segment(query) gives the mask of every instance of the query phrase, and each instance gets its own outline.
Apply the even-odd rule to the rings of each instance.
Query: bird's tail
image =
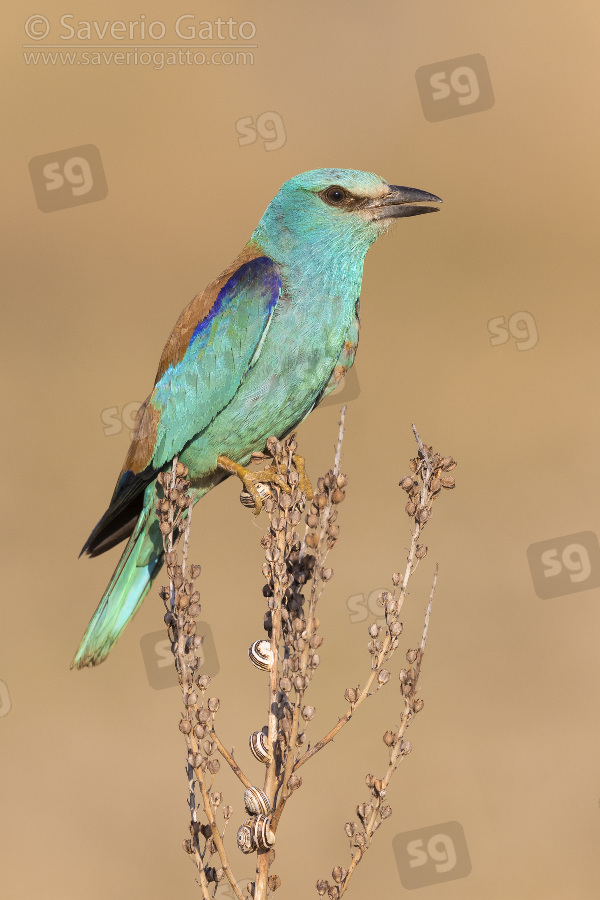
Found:
[[[158,531],[158,523],[151,514],[153,508],[146,506],[142,512],[107,588],[86,630],[71,666],[78,668],[97,665],[103,661],[127,624],[134,615],[151,586],[163,563],[162,537]]]

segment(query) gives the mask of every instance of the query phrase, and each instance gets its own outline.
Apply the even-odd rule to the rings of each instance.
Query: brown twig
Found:
[[[256,880],[248,887],[253,900],[263,900],[281,884],[278,876],[268,874],[275,855],[271,849],[286,803],[303,782],[296,771],[336,737],[366,699],[389,682],[391,675],[386,667],[398,647],[403,626],[398,617],[406,598],[410,579],[428,550],[420,543],[422,532],[433,513],[433,502],[444,488],[454,487],[454,479],[446,474],[456,465],[452,457],[442,457],[424,444],[413,424],[419,454],[410,463],[412,474],[399,482],[409,497],[405,508],[411,523],[411,541],[403,574],[393,574],[393,590],[381,592],[379,600],[385,611],[385,625],[369,625],[370,670],[364,686],[345,690],[349,709],[321,739],[303,751],[315,707],[305,703],[307,693],[320,662],[319,649],[323,641],[317,612],[320,599],[334,571],[325,564],[339,537],[338,509],[345,496],[347,477],[340,471],[346,407],[342,408],[333,468],[318,480],[315,496],[306,478],[294,435],[282,441],[269,437],[265,453],[253,454],[253,462],[270,461],[262,476],[268,484],[259,484],[253,493],[263,498],[270,529],[260,540],[265,553],[263,592],[269,603],[265,621],[270,650],[267,695],[266,759],[263,790],[270,809],[265,832],[249,832],[253,847],[247,847],[240,828],[239,845],[257,852]],[[170,585],[160,591],[166,605],[166,620],[185,707],[180,724],[188,749],[188,778],[191,838],[183,845],[196,864],[203,900],[226,878],[237,900],[245,899],[233,874],[223,840],[233,807],[223,807],[224,825],[221,832],[216,816],[223,796],[212,788],[220,763],[213,755],[216,750],[245,788],[253,789],[250,781],[216,732],[215,717],[220,705],[218,698],[205,698],[211,677],[196,673],[202,661],[198,654],[203,639],[196,635],[195,620],[200,611],[195,583],[201,567],[187,564],[192,501],[186,467],[174,459],[171,472],[158,477],[163,493],[157,505]],[[360,824],[349,822],[344,826],[350,841],[351,859],[347,869],[337,865],[332,872],[334,884],[319,879],[316,890],[334,900],[346,892],[349,880],[391,808],[384,803],[391,776],[412,748],[404,733],[424,704],[417,694],[438,571],[436,566],[420,646],[407,652],[408,669],[399,670],[402,713],[398,726],[383,735],[390,756],[383,777],[365,776],[372,799],[356,806]],[[303,539],[295,530],[310,499]],[[183,536],[182,564],[175,549]],[[209,864],[214,853],[219,857],[219,869]],[[201,810],[207,824],[199,823],[198,815]]]

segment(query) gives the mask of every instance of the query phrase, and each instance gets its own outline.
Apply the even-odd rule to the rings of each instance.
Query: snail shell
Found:
[[[254,485],[260,497],[264,502],[271,495],[271,491],[268,485],[260,482],[259,482]],[[255,502],[250,492],[244,489],[240,495],[240,501],[245,507],[254,508]]]
[[[268,746],[267,739],[262,731],[258,731],[251,734],[249,740],[250,749],[254,757],[260,762],[266,763],[270,761],[272,754]]]
[[[239,828],[237,834],[237,843],[239,848],[246,854],[258,849],[269,849],[275,844],[275,835],[271,828],[271,822],[270,818],[264,815],[259,815],[245,821]]]
[[[264,791],[257,787],[251,786],[244,791],[244,801],[245,807],[248,813],[254,816],[267,816],[271,811],[270,801]]]
[[[263,640],[256,640],[251,646],[248,652],[250,660],[256,667],[262,670],[269,670],[273,663],[273,655],[269,641]]]
[[[244,853],[249,853],[256,849],[256,845],[254,843],[252,833],[252,819],[248,819],[240,826],[237,832],[237,844],[240,850]]]
[[[257,849],[269,849],[275,844],[275,835],[271,828],[271,819],[265,815],[259,815],[252,818],[250,827],[252,835],[252,841]]]

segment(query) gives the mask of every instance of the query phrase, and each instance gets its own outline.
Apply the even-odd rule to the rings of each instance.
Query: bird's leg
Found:
[[[256,488],[256,484],[263,483],[274,483],[286,493],[291,493],[290,488],[286,482],[284,477],[273,465],[259,472],[253,472],[234,462],[226,456],[220,455],[217,460],[218,467],[230,473],[238,476],[242,482],[245,488],[253,498],[255,506],[254,514],[258,515],[262,509],[263,501]]]
[[[305,469],[305,458],[294,453],[293,458],[294,464],[299,476],[299,487],[301,492],[305,493],[307,501],[310,501],[313,497],[313,491],[311,483]]]

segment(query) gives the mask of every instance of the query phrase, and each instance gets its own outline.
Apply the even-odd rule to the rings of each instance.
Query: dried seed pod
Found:
[[[303,718],[307,721],[313,720],[315,713],[315,708],[312,706],[304,706],[301,713]]]
[[[250,749],[254,757],[259,761],[264,763],[268,763],[272,757],[272,753],[268,745],[267,738],[262,731],[256,731],[251,734],[249,740]]]
[[[270,875],[268,878],[268,886],[270,890],[274,891],[278,889],[281,885],[281,880],[280,876],[276,875]]]
[[[356,826],[355,823],[351,822],[347,822],[344,827],[346,833],[348,837],[352,837],[356,830]]]
[[[380,685],[382,685],[388,682],[391,676],[389,670],[382,669],[378,674],[377,680]]]
[[[389,730],[384,733],[383,738],[384,743],[389,747],[394,746],[397,742],[397,735]]]
[[[343,879],[343,874],[344,870],[339,866],[335,866],[332,871],[332,876],[334,880],[339,884]]]
[[[253,816],[257,816],[261,815],[266,816],[271,812],[271,805],[269,800],[264,791],[257,787],[251,786],[244,791],[244,804],[247,811]]]
[[[442,487],[447,488],[445,489],[450,489],[455,487],[455,480],[453,476],[447,475],[449,476],[440,476],[440,480]]]
[[[387,805],[389,806],[382,806],[380,809],[380,813],[381,819],[383,819],[387,818],[392,814],[392,810],[391,806]]]
[[[250,646],[248,653],[250,660],[256,667],[262,670],[269,670],[273,664],[273,653],[269,642],[264,640],[257,640]]]
[[[412,489],[413,485],[413,479],[409,476],[404,476],[399,483],[399,485],[403,490],[408,491]]]
[[[400,745],[400,751],[403,756],[406,755],[411,752],[412,748],[412,743],[409,741],[402,741]]]
[[[331,499],[334,504],[339,504],[344,500],[346,491],[342,489],[336,488],[331,495]]]
[[[353,688],[347,688],[344,694],[345,699],[352,704],[356,702],[357,696],[357,691]]]
[[[406,658],[408,662],[412,664],[416,661],[418,653],[417,650],[413,649],[409,649],[406,654]]]
[[[413,709],[415,713],[419,712],[423,707],[424,703],[423,699],[419,698],[415,700],[413,705]]]
[[[316,884],[316,889],[319,896],[324,896],[328,889],[328,882],[323,880],[324,879],[319,879]]]
[[[371,815],[373,810],[371,804],[362,803],[357,806],[357,814],[363,822],[368,819]]]
[[[300,788],[302,784],[302,778],[296,774],[292,774],[289,779],[287,784],[288,788],[291,792]]]
[[[268,485],[261,482],[255,484],[255,487],[260,497],[263,502],[271,496],[271,491]],[[246,508],[255,508],[255,502],[250,492],[244,489],[240,495],[240,501]]]

